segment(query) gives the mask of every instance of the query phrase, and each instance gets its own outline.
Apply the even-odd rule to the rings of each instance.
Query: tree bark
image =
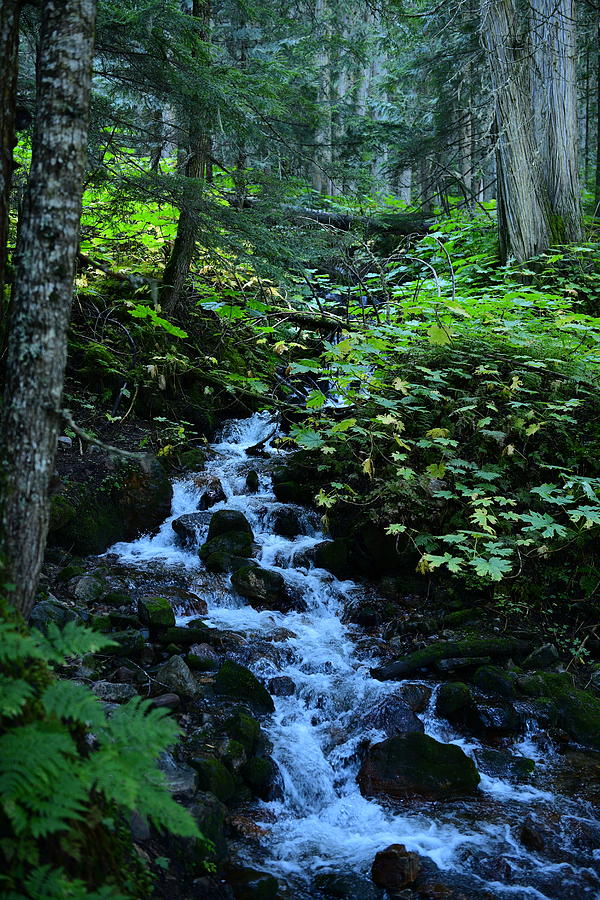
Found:
[[[95,10],[95,0],[43,0],[37,109],[32,149],[32,159],[17,240],[2,431],[3,456],[6,461],[1,519],[4,577],[15,585],[12,601],[26,618],[34,602],[47,534],[49,512],[48,487],[53,469],[59,425],[76,254],[78,245],[82,187],[87,154],[88,117]]]
[[[13,151],[15,144],[15,120],[18,68],[19,24],[22,0],[1,0],[0,5],[0,305],[3,301],[6,276],[7,249],[10,203],[13,168]]]
[[[600,217],[600,7],[598,11],[597,34],[598,42],[597,65],[596,77],[597,89],[596,126],[596,155],[595,178],[595,217]]]
[[[541,149],[542,169],[551,209],[550,227],[552,243],[579,240],[582,234],[582,221],[578,167],[577,91],[575,18],[576,14],[574,0],[530,0],[532,16],[531,31],[535,48],[535,64],[534,77],[538,83],[536,93],[540,105],[538,142]]]
[[[179,217],[176,237],[163,274],[163,287],[161,293],[161,307],[166,314],[171,316],[177,313],[193,258],[198,230],[197,217],[193,210],[195,196],[185,199]],[[210,136],[197,126],[192,112],[189,127],[189,144],[184,174],[195,186],[202,180],[209,180],[211,172],[210,154],[211,146]],[[192,15],[200,22],[200,38],[206,41],[208,37],[211,9],[209,0],[193,0]],[[194,185],[191,192],[195,194],[197,189]]]

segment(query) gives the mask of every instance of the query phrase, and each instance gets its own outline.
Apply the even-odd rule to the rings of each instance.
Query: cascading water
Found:
[[[445,803],[406,802],[402,812],[361,796],[356,781],[361,748],[386,736],[368,724],[369,712],[400,688],[398,683],[373,680],[369,669],[378,663],[358,647],[360,628],[342,624],[343,602],[360,595],[361,585],[340,580],[306,562],[306,551],[323,539],[309,513],[304,513],[304,534],[292,540],[273,534],[269,523],[280,505],[272,494],[269,467],[282,452],[270,444],[275,422],[267,413],[229,424],[216,444],[206,471],[220,479],[227,499],[213,507],[241,510],[253,526],[260,566],[282,574],[292,593],[303,597],[305,610],[285,613],[255,610],[233,592],[227,577],[206,577],[202,592],[209,605],[208,625],[239,632],[258,642],[268,640],[274,651],[249,664],[262,679],[286,675],[296,684],[292,696],[274,697],[276,711],[265,725],[283,781],[283,799],[259,805],[255,814],[266,830],[261,866],[297,884],[320,872],[367,873],[376,852],[395,842],[434,861],[441,869],[465,873],[490,896],[556,900],[600,897],[600,851],[586,850],[576,838],[583,831],[600,836],[600,826],[585,799],[569,799],[553,791],[553,775],[562,762],[547,748],[540,747],[531,732],[512,745],[511,753],[536,759],[536,773],[526,785],[482,774],[480,799]],[[197,552],[180,548],[170,524],[175,517],[197,510],[201,491],[191,478],[175,481],[172,515],[156,535],[111,548],[125,564],[144,565],[155,582],[183,572],[191,583],[203,575]],[[554,819],[555,846],[552,857],[524,847],[515,837],[519,823],[529,814]],[[427,733],[439,740],[460,745],[471,756],[482,746],[476,740],[462,738],[435,715],[435,685],[433,696],[422,718]],[[259,470],[259,491],[248,495],[245,477],[250,469]],[[266,458],[248,458],[246,451],[264,440]]]

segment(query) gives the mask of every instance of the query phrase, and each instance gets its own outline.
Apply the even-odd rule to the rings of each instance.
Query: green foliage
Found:
[[[128,870],[140,865],[126,860],[127,844],[120,836],[119,820],[133,810],[158,828],[183,836],[201,839],[196,824],[186,810],[172,799],[156,761],[159,754],[177,739],[178,728],[163,710],[152,709],[147,701],[137,698],[108,715],[102,704],[86,686],[54,677],[50,668],[111,646],[113,641],[72,621],[62,631],[50,624],[47,636],[5,620],[0,622],[1,699],[0,704],[0,800],[3,820],[1,896],[35,900],[101,900],[119,900],[136,896],[140,888],[131,883]],[[120,842],[124,848],[116,870],[112,871],[103,855],[106,840],[112,845],[110,856],[113,860]]]

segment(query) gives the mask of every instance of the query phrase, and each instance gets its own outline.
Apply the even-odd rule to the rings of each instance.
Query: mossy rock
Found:
[[[196,771],[198,775],[198,783],[201,790],[210,792],[223,802],[230,800],[235,795],[235,782],[230,772],[220,760],[208,757],[206,758],[193,758],[189,760],[190,764]]]
[[[543,679],[545,690],[545,695],[552,700],[556,715],[556,722],[569,736],[575,742],[596,750],[600,750],[600,700],[590,692],[576,688],[568,674],[539,673]]]
[[[474,705],[473,697],[470,689],[466,684],[460,682],[444,683],[440,689],[436,701],[436,713],[441,716],[451,721],[461,718],[465,711],[471,709]]]
[[[161,597],[153,597],[151,598],[143,598],[138,601],[137,608],[140,621],[152,629],[161,628],[167,628],[175,625],[175,614],[171,605],[168,599]]]
[[[114,632],[109,635],[111,639],[116,642],[116,646],[106,648],[102,650],[102,654],[106,655],[136,659],[144,649],[144,636],[140,631],[132,629],[127,629],[119,632]]]
[[[518,781],[525,781],[532,775],[535,769],[535,761],[526,757],[516,756],[505,750],[499,750],[488,748],[483,748],[476,751],[476,760],[481,769],[488,775],[497,778],[511,778]]]
[[[172,626],[156,635],[156,640],[164,645],[172,644],[177,647],[187,648],[196,643],[201,643],[207,640],[210,629],[204,625]]]
[[[194,842],[192,851],[195,862],[199,864],[200,870],[204,872],[206,868],[201,864],[205,861],[213,861],[222,862],[228,857],[228,849],[225,834],[226,819],[228,814],[227,809],[221,801],[213,794],[209,792],[198,792],[189,810],[195,820],[202,835],[212,843],[213,847],[212,851],[208,850],[204,841]],[[176,843],[181,844],[180,837]]]
[[[223,535],[231,533],[247,534],[252,542],[253,534],[250,524],[242,512],[237,510],[227,509],[215,511],[211,518],[207,537],[208,541]]]
[[[515,695],[515,677],[505,670],[497,666],[488,665],[478,668],[475,672],[472,679],[473,683],[484,692],[497,695],[506,698],[513,698]]]
[[[257,711],[270,713],[275,709],[272,697],[264,686],[249,669],[231,660],[226,660],[217,674],[215,684],[215,690],[220,694],[249,703]]]
[[[347,540],[342,538],[338,538],[331,541],[324,541],[317,544],[313,549],[314,559],[314,563],[316,567],[325,569],[333,574],[338,578],[342,580],[347,579],[350,575],[350,566],[349,545]]]
[[[247,565],[254,549],[252,535],[247,532],[230,532],[210,539],[201,546],[199,552],[200,559],[204,562],[209,571],[218,572],[234,571],[243,565]]]
[[[521,657],[526,654],[530,647],[529,642],[509,637],[501,638],[470,638],[459,641],[436,642],[426,648],[417,651],[386,666],[372,670],[373,676],[381,680],[400,678],[412,674],[421,670],[425,671],[433,667],[437,662],[448,659],[476,659],[484,657],[496,658]]]
[[[362,794],[367,797],[378,796],[399,800],[417,796],[427,799],[451,799],[471,795],[477,791],[480,777],[473,761],[456,745],[440,743],[427,735],[416,732],[408,732],[388,739],[369,748],[357,779]]]
[[[276,765],[270,757],[259,757],[255,756],[248,760],[241,771],[242,777],[251,790],[254,796],[266,801],[273,799],[273,789],[278,777],[278,770]]]
[[[52,623],[62,629],[69,621],[76,621],[80,619],[79,613],[74,609],[65,603],[54,598],[41,601],[34,605],[29,618],[29,624],[34,627],[43,632],[47,631],[48,625]]]
[[[227,868],[227,881],[232,887],[235,900],[275,900],[279,895],[279,884],[277,878],[269,873],[251,868],[236,865]]]
[[[248,756],[253,755],[259,747],[261,740],[261,727],[259,722],[246,710],[242,708],[238,708],[226,721],[224,725],[225,732],[228,736],[237,741],[243,746]]]
[[[262,568],[258,566],[246,565],[235,570],[231,578],[231,583],[233,587],[240,595],[249,600],[252,605],[259,609],[286,611],[289,607],[289,601],[283,576],[279,573]]]
[[[246,487],[250,493],[257,493],[259,489],[259,476],[257,470],[251,470],[247,475],[245,481]]]

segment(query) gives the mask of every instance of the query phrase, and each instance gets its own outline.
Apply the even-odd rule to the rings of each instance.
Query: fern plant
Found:
[[[152,709],[149,703],[137,697],[108,716],[100,702],[86,686],[55,678],[52,667],[105,648],[114,642],[76,623],[70,621],[62,631],[50,624],[46,635],[27,629],[6,617],[0,626],[0,897],[10,900],[121,900],[140,895],[139,878],[148,880],[130,854],[131,844],[122,825],[126,813],[134,811],[160,829],[205,842],[190,814],[172,799],[156,761],[159,754],[175,742],[179,728],[164,710]],[[114,870],[107,877],[103,870],[107,857],[112,860]],[[138,882],[134,885],[130,874],[138,866]]]

